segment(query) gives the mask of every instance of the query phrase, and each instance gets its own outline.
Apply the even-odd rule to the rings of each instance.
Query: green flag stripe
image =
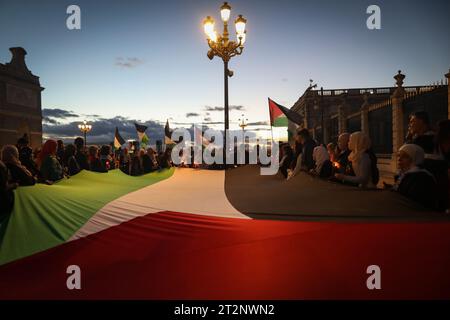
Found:
[[[285,114],[274,119],[273,127],[287,127],[288,125],[288,120]]]
[[[15,206],[11,215],[0,222],[0,265],[50,248],[63,243],[67,240],[79,229],[101,208],[108,203],[126,194],[168,178],[173,174],[174,170],[170,169],[137,177],[131,177],[118,170],[113,170],[107,173],[96,173],[84,170],[75,176],[61,181],[52,185],[39,184],[29,187],[20,187],[15,192]]]

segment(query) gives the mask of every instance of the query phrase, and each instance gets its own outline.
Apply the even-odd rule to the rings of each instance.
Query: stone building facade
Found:
[[[0,146],[7,144],[15,144],[18,138],[22,137],[26,132],[30,141],[30,145],[34,148],[42,145],[42,119],[41,92],[45,89],[40,86],[39,77],[35,76],[27,67],[25,60],[27,52],[21,47],[10,48],[12,55],[11,62],[4,64],[0,64]]]

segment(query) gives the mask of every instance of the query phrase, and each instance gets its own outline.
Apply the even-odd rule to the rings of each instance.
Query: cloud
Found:
[[[54,124],[59,124],[60,122],[52,118],[48,117],[43,117],[43,123]]]
[[[187,118],[192,117],[197,117],[201,115],[198,113],[192,112],[190,112],[186,114],[186,116]]]
[[[127,58],[121,57],[117,57],[115,60],[115,65],[119,67],[126,68],[134,68],[144,63],[144,61],[136,57],[125,57]]]
[[[224,111],[224,107],[215,106],[217,107],[215,107],[205,106],[204,110],[208,112]],[[229,111],[233,110],[244,111],[245,111],[245,107],[240,105],[230,105],[229,107]]]
[[[42,113],[43,117],[60,118],[64,119],[74,117],[79,117],[79,116],[71,111],[55,108],[56,109],[45,108],[43,110],[42,108]]]
[[[281,81],[283,82],[287,82],[290,81],[286,78],[282,78]]]
[[[148,127],[146,133],[150,139],[150,144],[155,144],[157,140],[162,140],[164,136],[164,125],[152,120],[143,121],[120,116],[117,116],[113,118],[98,118],[89,122],[92,126],[91,132],[89,132],[87,137],[88,143],[103,144],[107,144],[113,141],[114,137],[115,129],[117,126],[121,135],[125,139],[137,139],[137,135],[134,123],[137,122]],[[72,121],[68,123],[59,123],[52,120],[51,122],[43,122],[43,132],[45,137],[55,139],[61,139],[68,143],[73,143],[74,138],[82,135],[78,128],[79,121]]]

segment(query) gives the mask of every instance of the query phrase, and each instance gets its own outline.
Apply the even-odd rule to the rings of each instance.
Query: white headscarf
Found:
[[[416,167],[420,165],[424,162],[425,157],[425,153],[422,147],[419,146],[415,144],[404,144],[399,150],[399,152],[405,152],[411,159],[414,167],[415,166]]]
[[[406,144],[399,148],[399,152],[402,151],[406,153],[410,157],[412,161],[412,166],[408,170],[404,172],[400,172],[399,176],[394,186],[394,190],[397,190],[405,176],[412,173],[423,172],[431,176],[435,180],[434,176],[427,170],[418,167],[424,162],[425,157],[425,153],[422,147],[415,144]]]
[[[322,146],[318,146],[313,149],[313,161],[314,159],[316,165],[316,169],[315,169],[317,173],[321,173],[320,172],[325,161],[330,160],[329,155],[327,150],[324,146],[320,145]]]
[[[349,145],[349,149],[352,151],[351,152],[348,158],[352,163],[359,162],[363,154],[370,148],[371,144],[370,138],[364,133],[359,131],[355,132],[350,135]]]

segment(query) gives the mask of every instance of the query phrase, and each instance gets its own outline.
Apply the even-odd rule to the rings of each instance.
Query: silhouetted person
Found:
[[[320,177],[321,178],[329,178],[332,174],[332,164],[330,160],[330,157],[327,150],[324,146],[321,145],[314,148],[313,153],[313,158],[315,166],[313,170],[312,168],[312,173]]]
[[[10,145],[5,145],[1,151],[1,159],[8,169],[10,174],[11,179],[9,180],[13,183],[16,183],[21,186],[27,186],[34,185],[36,181],[35,177],[32,174],[26,167],[22,165],[19,159],[19,153],[16,146]]]
[[[76,150],[75,157],[81,169],[88,170],[89,170],[89,167],[88,156],[86,152],[84,143],[84,139],[80,137],[78,137],[74,140],[74,144],[76,148]]]
[[[76,151],[76,147],[72,144],[70,144],[65,147],[65,153],[64,158],[66,159],[67,167],[67,172],[70,176],[74,176],[75,175],[81,171],[81,169],[75,157]]]
[[[111,155],[111,146],[107,145],[103,145],[100,149],[100,160],[102,164],[103,168],[104,168],[108,171],[114,169],[115,169],[115,164],[113,159]]]
[[[155,152],[152,148],[148,148],[146,153],[143,155],[141,157],[143,172],[146,173],[153,172],[151,171],[157,170],[158,166],[158,164],[155,156]]]
[[[64,142],[61,140],[57,140],[57,150],[56,155],[58,160],[63,167],[66,166],[66,163],[64,155],[65,155],[65,151]]]
[[[141,165],[140,157],[138,152],[134,152],[136,153],[131,157],[130,170],[130,175],[133,176],[138,176],[142,174],[143,172]]]
[[[281,150],[282,150],[281,159],[279,165],[279,170],[282,175],[283,175],[286,179],[288,175],[288,170],[291,166],[291,164],[294,160],[294,153],[289,144],[283,144]]]
[[[90,171],[104,173],[108,171],[102,164],[99,157],[99,150],[97,146],[90,146],[88,150],[89,154],[89,159],[88,157],[89,163],[89,169]]]
[[[120,170],[125,173],[128,174],[129,174],[130,162],[130,156],[128,152],[128,148],[124,148],[121,153],[119,158],[119,162]]]
[[[419,111],[411,115],[409,120],[408,133],[406,139],[406,144],[415,144],[421,146],[426,154],[432,154],[435,148],[434,139],[435,139],[435,135],[431,128],[429,117],[427,112],[423,111]]]
[[[338,141],[338,153],[336,159],[336,163],[334,167],[335,172],[337,173],[341,173],[345,174],[349,169],[348,167],[349,163],[349,159],[348,158],[351,152],[349,149],[349,144],[350,134],[348,133],[343,133],[339,136]]]
[[[424,150],[419,146],[415,144],[406,144],[399,149],[398,156],[398,167],[400,171],[393,189],[403,195],[414,201],[418,202],[424,206],[431,209],[437,209],[438,205],[437,190],[436,180],[430,172],[420,167],[423,164],[425,156]]]
[[[373,165],[371,157],[367,151],[368,151],[371,145],[370,138],[365,134],[361,132],[355,132],[350,135],[349,146],[351,152],[349,156],[354,175],[338,173],[335,174],[336,179],[356,185],[365,188],[375,188],[376,184],[373,180]]]
[[[44,181],[49,181],[53,182],[59,180],[63,178],[63,169],[56,156],[57,146],[57,142],[54,140],[47,140],[45,143],[39,156],[40,170],[41,176]]]

